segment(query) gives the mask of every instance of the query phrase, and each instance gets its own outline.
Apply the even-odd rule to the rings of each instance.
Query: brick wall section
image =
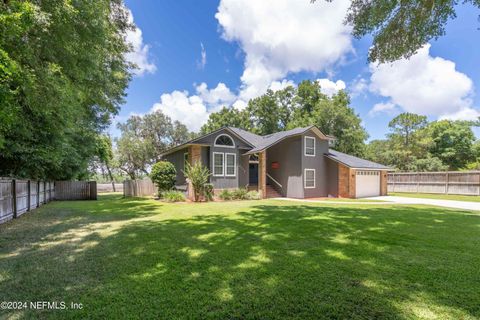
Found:
[[[380,174],[381,175],[380,180],[380,195],[383,196],[387,195],[387,191],[388,183],[387,185],[388,179],[387,181],[388,173],[387,171],[381,171]]]
[[[197,162],[201,162],[201,146],[197,145],[190,145],[188,149],[188,160],[190,164],[191,165],[192,165]],[[189,182],[188,185],[187,193],[187,197],[188,199],[193,201],[194,199],[193,185]]]
[[[350,178],[349,187],[349,198],[356,198],[356,170],[354,169],[350,169],[349,172],[349,180]]]
[[[349,168],[341,164],[338,164],[338,196],[341,197],[348,198],[349,196],[349,181],[350,183],[349,174]]]
[[[338,196],[345,198],[355,198],[356,194],[355,187],[356,171],[355,169],[351,169],[341,164],[338,164]]]
[[[258,168],[259,171],[258,176],[258,190],[261,196],[261,198],[266,198],[266,151],[263,151],[258,154],[259,163]]]

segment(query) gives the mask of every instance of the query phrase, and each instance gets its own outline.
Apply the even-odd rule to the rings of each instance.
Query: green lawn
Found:
[[[0,301],[61,301],[83,303],[83,310],[38,311],[24,310],[0,314],[15,318],[100,319],[117,318],[142,319],[271,319],[278,318],[301,319],[421,319],[479,319],[480,312],[480,215],[470,212],[429,207],[319,204],[270,200],[197,204],[167,204],[145,199],[122,199],[116,195],[106,195],[96,201],[74,202],[54,202],[0,227]]]
[[[415,198],[424,198],[435,199],[450,200],[465,201],[476,202],[480,202],[480,196],[455,195],[438,194],[418,193],[390,193],[387,195],[398,196],[408,197]]]

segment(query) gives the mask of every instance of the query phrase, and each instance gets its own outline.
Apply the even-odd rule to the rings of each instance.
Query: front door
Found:
[[[249,166],[249,185],[258,185],[258,163],[250,163]]]

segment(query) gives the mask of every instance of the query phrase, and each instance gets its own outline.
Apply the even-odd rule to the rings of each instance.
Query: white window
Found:
[[[186,153],[184,153],[184,171],[187,167],[188,162],[189,164],[188,159],[188,152]]]
[[[213,155],[213,175],[216,176],[224,176],[224,153],[220,153],[214,152]]]
[[[230,153],[225,153],[225,160],[226,158],[225,165],[225,176],[236,176],[236,154]]]
[[[304,180],[304,187],[307,188],[315,188],[315,169],[305,169]]]
[[[216,146],[223,147],[234,148],[235,146],[233,140],[229,135],[225,134],[220,134],[215,140],[214,145]]]
[[[305,156],[315,156],[315,143],[316,139],[313,137],[311,137],[305,136],[305,148],[304,152]]]

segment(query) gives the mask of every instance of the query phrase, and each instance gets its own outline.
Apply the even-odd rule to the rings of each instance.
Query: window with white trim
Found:
[[[304,176],[304,187],[307,188],[315,188],[316,181],[315,180],[315,169],[305,169]]]
[[[305,156],[315,156],[315,147],[316,141],[315,137],[311,137],[305,136],[304,145],[305,150],[304,151]]]
[[[229,135],[225,134],[222,134],[216,137],[214,144],[216,146],[233,148],[235,147],[233,140]]]
[[[214,152],[213,155],[213,175],[216,176],[223,176],[224,174],[224,153],[220,153]]]
[[[236,176],[236,154],[230,153],[225,153],[225,176]]]

